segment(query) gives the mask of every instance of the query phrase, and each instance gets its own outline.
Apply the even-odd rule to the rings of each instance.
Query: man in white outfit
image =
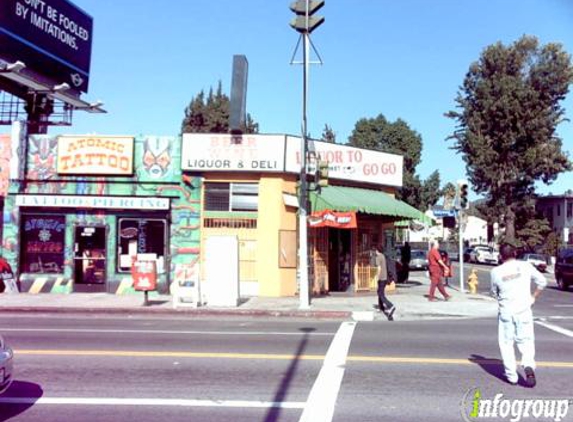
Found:
[[[536,299],[547,284],[545,277],[529,262],[515,260],[515,248],[505,243],[500,249],[500,253],[503,264],[496,267],[491,271],[491,294],[498,299],[499,308],[498,317],[498,341],[507,380],[511,384],[515,385],[518,381],[517,366],[514,348],[514,342],[523,357],[521,363],[524,368],[526,385],[532,388],[536,385],[535,371],[535,351],[533,317],[531,308]],[[531,290],[531,284],[532,280],[536,286],[533,294]]]

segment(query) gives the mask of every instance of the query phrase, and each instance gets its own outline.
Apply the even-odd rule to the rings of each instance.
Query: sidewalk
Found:
[[[39,294],[21,293],[14,295],[0,294],[0,313],[13,312],[58,312],[79,313],[154,314],[200,316],[244,316],[316,318],[368,320],[386,320],[385,316],[377,310],[377,297],[375,293],[354,294],[354,295],[333,293],[328,296],[312,298],[310,308],[306,310],[299,309],[299,297],[273,298],[247,298],[236,308],[216,308],[205,306],[194,308],[189,307],[173,309],[172,296],[149,293],[150,306],[143,306],[143,293],[130,295],[116,295],[104,293]],[[396,321],[447,318],[495,317],[497,313],[497,304],[495,300],[486,296],[465,294],[454,288],[448,288],[448,292],[452,295],[452,300],[447,302],[440,299],[434,302],[429,302],[426,297],[429,287],[429,280],[423,272],[412,272],[408,283],[397,285],[396,291],[387,295],[397,308],[394,317]]]

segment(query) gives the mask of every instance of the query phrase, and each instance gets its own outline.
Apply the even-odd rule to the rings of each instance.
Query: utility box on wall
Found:
[[[235,307],[239,305],[240,296],[239,281],[239,249],[238,238],[235,236],[208,236],[205,241],[205,298],[208,306]]]

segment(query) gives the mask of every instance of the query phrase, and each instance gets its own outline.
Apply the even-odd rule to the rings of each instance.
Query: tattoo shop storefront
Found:
[[[24,181],[13,182],[5,203],[2,239],[3,254],[16,270],[21,291],[35,293],[105,292],[120,294],[133,293],[132,263],[135,258],[155,262],[158,276],[158,292],[167,293],[171,282],[177,278],[178,268],[197,260],[199,251],[198,231],[199,214],[194,211],[200,196],[199,189],[183,182],[180,169],[180,141],[175,137],[57,136],[38,135],[28,137],[25,175]]]

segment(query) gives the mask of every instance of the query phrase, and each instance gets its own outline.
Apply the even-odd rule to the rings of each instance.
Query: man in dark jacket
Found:
[[[375,247],[376,251],[376,278],[378,285],[378,302],[380,311],[385,313],[389,320],[392,321],[395,310],[395,306],[387,298],[385,294],[385,287],[392,281],[392,277],[395,277],[395,264],[392,268],[393,259],[384,255],[382,245],[378,245]]]
[[[401,249],[401,266],[399,282],[406,282],[409,277],[409,266],[411,259],[411,250],[409,242],[405,242],[403,247]]]

